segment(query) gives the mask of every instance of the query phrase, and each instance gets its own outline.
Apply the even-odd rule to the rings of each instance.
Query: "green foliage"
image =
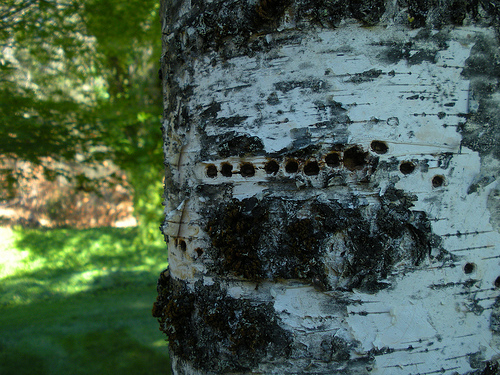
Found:
[[[49,156],[56,160],[75,160],[75,156],[84,156],[84,163],[92,164],[106,159],[111,160],[126,172],[134,190],[136,215],[141,223],[154,222],[157,228],[161,216],[162,138],[160,133],[161,91],[156,71],[160,52],[160,25],[157,14],[159,5],[156,0],[139,1],[93,0],[82,2],[75,0],[6,0],[0,6],[0,103],[0,154],[19,159],[39,163],[41,158]],[[7,170],[3,170],[4,180],[15,179]],[[10,195],[3,192],[0,196],[5,197]],[[4,190],[12,186],[0,186]]]

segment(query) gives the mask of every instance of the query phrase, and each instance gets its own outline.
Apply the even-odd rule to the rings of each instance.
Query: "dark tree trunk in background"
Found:
[[[166,181],[166,218],[163,230],[168,246],[170,268],[161,275],[153,313],[168,336],[174,374],[436,374],[495,373],[500,346],[500,253],[500,196],[497,183],[500,161],[498,145],[500,121],[500,56],[497,31],[500,3],[491,1],[277,0],[164,0],[161,12],[164,44],[161,69],[164,87],[164,122]]]

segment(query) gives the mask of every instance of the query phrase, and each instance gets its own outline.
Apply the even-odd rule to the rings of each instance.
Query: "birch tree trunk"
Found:
[[[500,333],[500,200],[497,178],[500,167],[500,57],[497,30],[500,3],[489,1],[293,0],[164,0],[161,11],[164,47],[161,70],[164,87],[164,127],[166,178],[166,219],[162,229],[168,244],[169,268],[160,276],[153,314],[168,337],[174,374],[494,374],[499,369]]]

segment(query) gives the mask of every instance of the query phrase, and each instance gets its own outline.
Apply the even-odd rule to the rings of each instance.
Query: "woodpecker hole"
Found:
[[[406,175],[411,174],[415,169],[415,164],[411,162],[407,161],[400,163],[400,168],[399,168],[401,172],[402,173]]]
[[[348,169],[352,171],[362,169],[366,165],[368,153],[363,151],[359,146],[355,146],[348,149],[344,152],[344,156],[343,160],[344,162],[344,166]]]
[[[278,172],[279,170],[279,164],[274,160],[270,160],[270,161],[266,163],[264,168],[267,174],[274,174]]]
[[[232,170],[233,169],[232,165],[228,163],[223,163],[221,167],[221,174],[225,177],[231,177],[233,173]]]
[[[387,153],[388,149],[388,147],[386,143],[382,141],[375,140],[373,141],[372,141],[370,146],[371,146],[372,151],[373,151],[378,154],[383,154]]]
[[[297,173],[298,169],[299,166],[297,161],[293,160],[289,160],[286,164],[285,169],[287,173]]]
[[[437,175],[432,178],[432,185],[434,188],[441,187],[444,183],[444,176],[440,175]]]
[[[316,175],[318,175],[320,170],[319,166],[317,161],[313,160],[306,163],[303,169],[305,174],[309,176]]]
[[[195,251],[198,257],[201,257],[203,254],[203,249],[199,247],[195,249]]]
[[[206,167],[206,174],[209,178],[213,178],[217,177],[217,169],[215,165],[211,164]]]
[[[496,278],[494,282],[494,286],[497,288],[500,288],[500,276]]]
[[[243,163],[240,168],[240,172],[241,176],[246,177],[253,177],[255,174],[255,170],[254,166],[250,163]]]
[[[469,274],[473,272],[474,272],[475,268],[475,264],[473,263],[466,263],[464,266],[463,271],[464,269],[464,273]]]
[[[186,242],[182,239],[179,239],[178,241],[178,245],[180,249],[184,252],[187,250],[187,246]]]
[[[325,161],[328,166],[334,168],[334,167],[338,167],[340,164],[340,157],[339,153],[335,152],[332,152],[325,156]]]

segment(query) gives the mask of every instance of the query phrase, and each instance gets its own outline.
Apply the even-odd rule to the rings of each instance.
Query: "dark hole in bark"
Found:
[[[375,153],[379,154],[383,154],[387,153],[388,149],[388,147],[386,143],[382,141],[379,141],[375,140],[371,142],[371,148]]]
[[[496,278],[494,284],[494,285],[496,288],[500,288],[500,276]]]
[[[211,164],[206,167],[206,174],[209,178],[213,178],[217,177],[217,169],[215,165]]]
[[[195,253],[196,252],[198,257],[201,257],[203,254],[203,249],[199,247],[195,249]]]
[[[180,239],[179,241],[178,239],[178,244],[181,250],[184,252],[187,250],[187,246],[186,242],[182,239]]]
[[[320,174],[319,173],[319,166],[317,161],[309,161],[304,167],[304,173],[309,176],[316,175]]]
[[[360,147],[356,146],[350,148],[344,152],[344,165],[347,169],[351,170],[357,170],[361,169],[366,165],[366,161],[367,153],[363,151]]]
[[[253,177],[255,174],[255,170],[254,166],[250,163],[245,163],[241,165],[240,170],[240,174],[244,177]]]
[[[475,269],[475,264],[473,263],[466,263],[464,267],[464,269],[463,267],[465,273],[468,274],[472,273]]]
[[[225,177],[231,177],[232,175],[232,169],[233,169],[232,165],[228,163],[223,163],[221,167],[221,174]]]
[[[270,161],[266,163],[265,168],[266,173],[269,174],[277,173],[279,169],[279,164],[274,160],[270,160]]]
[[[327,155],[326,154],[325,160],[326,164],[330,167],[338,167],[340,164],[340,156],[338,153],[334,152],[331,153]]]
[[[405,174],[406,175],[411,173],[415,170],[415,166],[412,162],[406,161],[401,163],[400,168],[401,173]]]
[[[432,178],[432,185],[434,188],[441,187],[443,185],[444,181],[444,176],[440,175],[437,175]]]
[[[296,173],[298,170],[298,162],[294,160],[289,160],[286,165],[285,168],[286,172],[289,173]]]

